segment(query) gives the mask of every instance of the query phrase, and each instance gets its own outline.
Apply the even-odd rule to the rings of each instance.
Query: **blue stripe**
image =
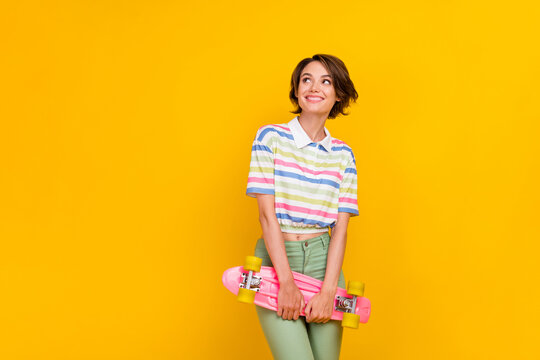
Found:
[[[319,149],[324,151],[327,152],[328,152],[323,145],[319,144]]]
[[[246,195],[250,193],[257,193],[266,194],[275,195],[275,193],[274,189],[269,189],[253,187],[249,187],[246,191]]]
[[[258,144],[256,144],[252,146],[252,151],[260,150],[261,151],[265,151],[273,154],[272,150],[268,147],[264,145]]]
[[[330,148],[334,151],[339,151],[344,150],[349,151],[352,155],[352,151],[349,147],[345,146],[338,146]]]
[[[351,148],[347,146],[339,146],[335,147],[330,148],[334,151],[339,151],[344,150],[350,152],[353,159],[354,164],[356,165],[355,158],[353,152]]]
[[[286,133],[275,129],[270,127],[269,127],[261,131],[259,136],[256,140],[261,141],[268,132],[275,132],[281,136],[287,138],[291,140],[294,140],[293,136],[290,134],[286,134]]]
[[[347,168],[345,171],[345,173],[351,173],[356,175],[357,173],[355,169],[353,168]]]
[[[293,217],[289,215],[284,213],[280,213],[276,212],[276,217],[279,219],[283,219],[290,220],[297,223],[300,223],[308,225],[317,225],[321,227],[327,227],[331,225],[333,223],[326,223],[314,220],[307,219],[295,217]]]
[[[326,179],[312,179],[302,175],[300,175],[290,172],[278,170],[275,170],[275,175],[291,178],[300,179],[298,180],[319,184],[324,184],[329,185],[337,189],[339,189],[339,184],[336,182]]]
[[[338,210],[338,212],[343,212],[352,213],[358,215],[359,215],[359,214],[358,210],[350,208],[343,207],[339,207]]]

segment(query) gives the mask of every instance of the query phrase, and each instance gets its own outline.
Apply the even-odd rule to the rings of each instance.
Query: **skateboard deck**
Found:
[[[257,305],[271,310],[278,311],[277,299],[279,288],[279,283],[277,275],[273,267],[261,266],[260,272],[252,272],[252,277],[255,283],[255,290],[250,286],[252,291],[256,291],[253,303]],[[347,290],[338,287],[335,296],[333,313],[330,319],[339,320],[343,320],[343,314],[352,312],[360,317],[358,322],[365,323],[369,320],[371,309],[371,305],[369,300],[362,296],[357,296],[354,312],[352,310],[353,300],[353,296],[348,294]],[[238,266],[226,270],[223,274],[222,281],[225,287],[233,294],[238,295],[239,289],[244,287],[250,271],[244,270],[243,266]],[[292,271],[293,279],[304,297],[305,305],[314,295],[320,291],[323,282],[317,279]],[[305,316],[304,309],[302,309],[301,316]]]

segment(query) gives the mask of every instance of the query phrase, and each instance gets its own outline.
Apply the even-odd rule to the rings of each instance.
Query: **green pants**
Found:
[[[307,323],[304,316],[300,316],[297,320],[285,320],[278,316],[276,311],[257,306],[255,306],[260,323],[274,358],[278,360],[328,360],[339,359],[342,337],[341,321],[331,320],[326,323]],[[291,270],[307,275],[320,280],[324,280],[330,236],[326,234],[304,241],[285,241],[286,252]],[[257,241],[255,249],[255,256],[262,258],[262,266],[273,266],[267,251],[264,241],[261,237]],[[342,270],[339,277],[338,287],[345,288],[345,280]]]

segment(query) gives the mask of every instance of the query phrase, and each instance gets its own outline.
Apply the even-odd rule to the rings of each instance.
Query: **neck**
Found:
[[[318,142],[322,140],[326,137],[326,133],[324,132],[324,128],[327,117],[323,115],[315,114],[307,114],[301,113],[298,117],[299,122],[303,129],[313,142]]]

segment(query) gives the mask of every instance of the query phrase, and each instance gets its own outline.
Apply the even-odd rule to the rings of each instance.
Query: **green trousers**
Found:
[[[342,334],[341,321],[330,320],[326,323],[307,323],[304,316],[300,316],[297,320],[285,320],[278,316],[276,311],[257,306],[255,306],[260,323],[274,358],[278,360],[338,360],[341,348]],[[326,234],[304,241],[285,241],[286,252],[291,270],[307,275],[320,280],[324,280],[330,236]],[[262,258],[262,266],[273,266],[265,245],[264,240],[261,238],[256,241],[255,256]],[[338,287],[345,288],[345,280],[342,270],[339,277]]]

